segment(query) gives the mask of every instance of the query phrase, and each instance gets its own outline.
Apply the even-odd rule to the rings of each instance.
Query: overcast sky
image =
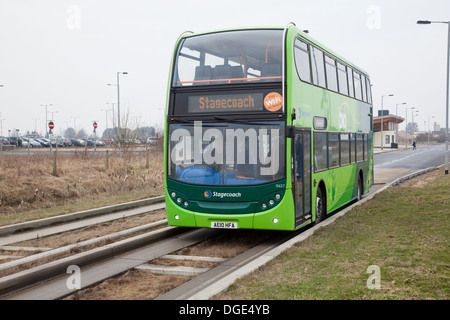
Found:
[[[38,132],[45,133],[45,104],[53,104],[48,109],[48,119],[54,118],[57,134],[69,127],[83,128],[92,133],[92,121],[98,120],[100,134],[105,128],[106,112],[117,100],[117,88],[106,84],[116,84],[116,73],[123,70],[129,74],[120,76],[121,112],[129,115],[130,120],[142,126],[162,124],[166,95],[168,74],[171,56],[176,39],[185,29],[197,32],[228,28],[258,26],[284,26],[293,21],[300,28],[309,30],[311,36],[369,73],[373,86],[373,97],[375,110],[381,109],[381,96],[393,93],[394,97],[384,98],[384,108],[395,114],[395,104],[404,102],[408,104],[399,106],[399,115],[405,117],[405,107],[415,107],[419,112],[414,119],[421,130],[425,130],[429,119],[445,127],[445,105],[447,30],[447,24],[417,25],[416,20],[450,21],[450,0],[277,0],[230,0],[224,1],[202,0],[181,1],[117,0],[0,0],[0,86],[0,110],[3,136],[8,136],[8,129],[18,128],[23,133],[36,127]],[[112,115],[109,111],[108,122],[111,127]],[[407,117],[411,121],[411,109]]]

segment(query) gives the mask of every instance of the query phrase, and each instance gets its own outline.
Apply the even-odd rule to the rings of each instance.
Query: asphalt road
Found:
[[[438,145],[421,145],[415,150],[411,149],[401,149],[398,151],[382,153],[378,153],[374,155],[375,184],[383,184],[388,183],[398,178],[422,169],[439,166],[444,164],[445,150],[445,144],[440,144]]]

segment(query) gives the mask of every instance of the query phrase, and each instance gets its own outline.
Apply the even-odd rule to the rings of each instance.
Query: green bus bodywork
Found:
[[[311,143],[311,154],[310,189],[311,217],[300,224],[295,221],[294,213],[295,209],[293,189],[292,136],[287,135],[285,145],[285,178],[265,184],[232,186],[187,184],[168,177],[168,165],[170,158],[169,141],[169,124],[166,120],[164,149],[166,210],[169,226],[211,227],[211,222],[237,222],[238,228],[283,230],[294,230],[315,221],[316,205],[315,198],[319,187],[325,191],[326,212],[330,213],[358,198],[358,178],[362,177],[363,193],[368,192],[373,182],[373,158],[372,105],[368,103],[301,81],[296,70],[294,52],[294,40],[299,37],[350,66],[368,78],[367,74],[321,45],[294,26],[287,28],[285,54],[286,60],[285,108],[284,113],[286,127],[305,128],[310,131]],[[330,169],[315,172],[314,161],[314,132],[357,133],[367,133],[366,160]],[[198,35],[186,34],[177,40],[169,78],[167,98],[169,109],[173,76],[178,48],[184,39]],[[327,130],[314,130],[314,117],[322,117],[327,119]],[[209,193],[218,195],[213,199],[206,198]]]

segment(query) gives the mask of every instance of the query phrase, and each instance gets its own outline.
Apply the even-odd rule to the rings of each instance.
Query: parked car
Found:
[[[73,146],[72,145],[72,143],[70,139],[64,138],[62,138],[61,137],[60,142],[61,140],[65,147]]]
[[[42,138],[38,138],[34,139],[36,140],[44,147],[49,147],[50,145],[50,143],[44,139]]]
[[[96,146],[100,146],[101,147],[105,146],[105,143],[102,141],[98,139],[96,141]]]
[[[24,147],[28,147],[28,146],[32,148],[36,148],[41,147],[41,144],[37,142],[32,139],[26,138],[27,137],[22,137],[21,140],[21,146]]]
[[[36,147],[44,147],[44,144],[42,142],[35,138],[31,138],[29,139],[32,144],[34,144],[32,143],[36,144]]]

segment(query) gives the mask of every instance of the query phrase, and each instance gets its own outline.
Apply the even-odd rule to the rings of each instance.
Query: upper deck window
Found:
[[[190,37],[183,40],[178,50],[173,80],[173,87],[190,86],[245,83],[281,82],[282,74],[282,44],[283,30],[244,30],[215,33]]]

